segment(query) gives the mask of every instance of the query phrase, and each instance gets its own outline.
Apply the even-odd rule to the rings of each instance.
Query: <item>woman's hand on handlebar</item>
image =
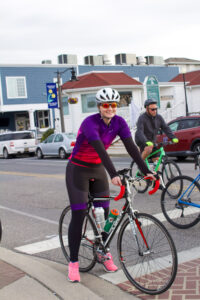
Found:
[[[113,177],[111,180],[112,184],[117,186],[121,186],[122,184],[121,180],[119,176],[115,176],[117,177]]]

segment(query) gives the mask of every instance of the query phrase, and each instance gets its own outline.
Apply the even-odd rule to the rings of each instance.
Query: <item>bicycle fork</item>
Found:
[[[129,219],[133,235],[135,239],[136,243],[138,247],[138,252],[140,256],[142,256],[149,255],[150,253],[149,247],[145,237],[143,231],[141,227],[141,223],[139,222],[137,218],[134,214],[134,212],[133,211],[132,215],[129,215]],[[146,247],[146,251],[142,251],[138,238],[136,231],[136,225],[141,235],[143,241]]]

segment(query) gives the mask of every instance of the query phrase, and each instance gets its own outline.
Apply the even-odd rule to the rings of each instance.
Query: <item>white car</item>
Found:
[[[37,145],[36,152],[38,159],[42,159],[45,156],[54,156],[59,157],[63,159],[70,155],[72,151],[75,144],[76,138],[76,136],[72,133],[58,133],[56,134],[51,134],[51,135],[47,137],[47,139]]]
[[[15,156],[19,154],[24,154],[26,153],[30,155],[30,156],[34,156],[36,147],[37,141],[35,138],[34,133],[31,131],[17,131],[13,132],[11,131],[7,131],[9,132],[1,133],[0,136],[0,156],[2,156],[6,159],[10,158],[11,156]]]

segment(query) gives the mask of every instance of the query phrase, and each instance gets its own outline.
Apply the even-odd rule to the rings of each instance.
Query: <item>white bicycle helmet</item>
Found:
[[[96,99],[97,103],[112,102],[119,102],[120,100],[120,96],[118,92],[118,91],[115,90],[111,88],[102,88],[104,89],[99,90],[96,95]]]

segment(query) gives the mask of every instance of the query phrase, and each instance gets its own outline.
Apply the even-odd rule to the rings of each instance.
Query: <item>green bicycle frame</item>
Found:
[[[146,157],[145,161],[149,169],[150,169],[150,165],[148,159],[152,157],[154,155],[160,152],[159,158],[156,165],[155,170],[155,172],[157,172],[159,168],[162,161],[163,156],[165,156],[165,152],[163,147],[162,147],[157,150],[153,152],[147,157]]]

